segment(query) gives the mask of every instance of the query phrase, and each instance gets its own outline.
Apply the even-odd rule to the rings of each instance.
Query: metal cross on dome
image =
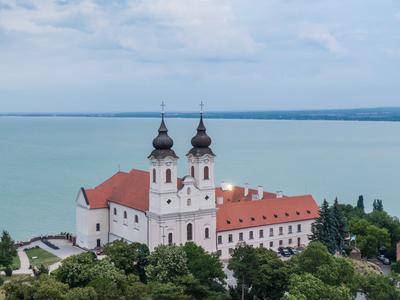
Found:
[[[203,101],[201,101],[200,106],[200,113],[202,114],[204,110],[202,109],[204,109],[204,105]]]
[[[161,113],[164,114],[165,113],[165,109],[166,105],[164,101],[163,100],[160,106],[161,106]]]

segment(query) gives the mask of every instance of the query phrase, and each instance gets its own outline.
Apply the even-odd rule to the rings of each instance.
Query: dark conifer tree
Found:
[[[334,234],[336,234],[336,250],[340,251],[341,252],[343,250],[345,238],[347,237],[348,233],[347,224],[347,220],[339,206],[338,199],[336,198],[334,202],[334,204],[331,209],[332,211],[332,215],[334,220],[335,228]]]
[[[373,202],[373,210],[376,211],[383,211],[383,204],[382,200],[379,199],[375,199]]]
[[[365,212],[364,201],[363,195],[360,195],[357,202],[357,208],[363,212],[363,213]]]
[[[325,198],[322,205],[320,208],[320,214],[312,226],[312,231],[311,240],[317,240],[324,244],[332,254],[336,252],[336,242],[337,232],[333,215],[328,203]]]

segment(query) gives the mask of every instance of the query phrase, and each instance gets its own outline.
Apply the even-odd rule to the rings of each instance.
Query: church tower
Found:
[[[214,159],[215,155],[210,147],[212,140],[207,134],[203,119],[203,109],[201,109],[200,115],[200,119],[196,135],[191,139],[192,149],[187,153],[189,173],[194,179],[196,187],[201,191],[206,201],[201,207],[204,208],[215,208],[215,193],[214,170]],[[201,103],[201,108],[204,106]]]
[[[150,162],[150,174],[149,178],[150,182],[149,211],[158,214],[163,214],[176,211],[178,204],[176,200],[177,186],[177,165],[178,157],[172,148],[173,144],[173,140],[168,134],[168,130],[165,124],[164,117],[164,104],[162,104],[163,109],[161,115],[161,124],[158,131],[158,136],[153,141],[153,145],[154,149],[148,157]]]

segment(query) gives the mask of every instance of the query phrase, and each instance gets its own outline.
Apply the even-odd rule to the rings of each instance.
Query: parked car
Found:
[[[390,265],[390,260],[383,255],[380,255],[376,258],[383,263],[385,265]]]
[[[285,248],[281,247],[279,247],[278,250],[280,254],[284,257],[290,257],[291,255],[289,251]]]
[[[298,252],[295,248],[290,247],[286,247],[286,248],[291,255],[295,255],[299,253]]]

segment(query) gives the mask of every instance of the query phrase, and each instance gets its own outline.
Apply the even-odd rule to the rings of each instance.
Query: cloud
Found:
[[[331,33],[326,29],[320,26],[314,26],[309,26],[301,31],[299,35],[301,39],[305,40],[317,45],[322,48],[334,54],[342,54],[346,52],[346,51],[332,33]]]

